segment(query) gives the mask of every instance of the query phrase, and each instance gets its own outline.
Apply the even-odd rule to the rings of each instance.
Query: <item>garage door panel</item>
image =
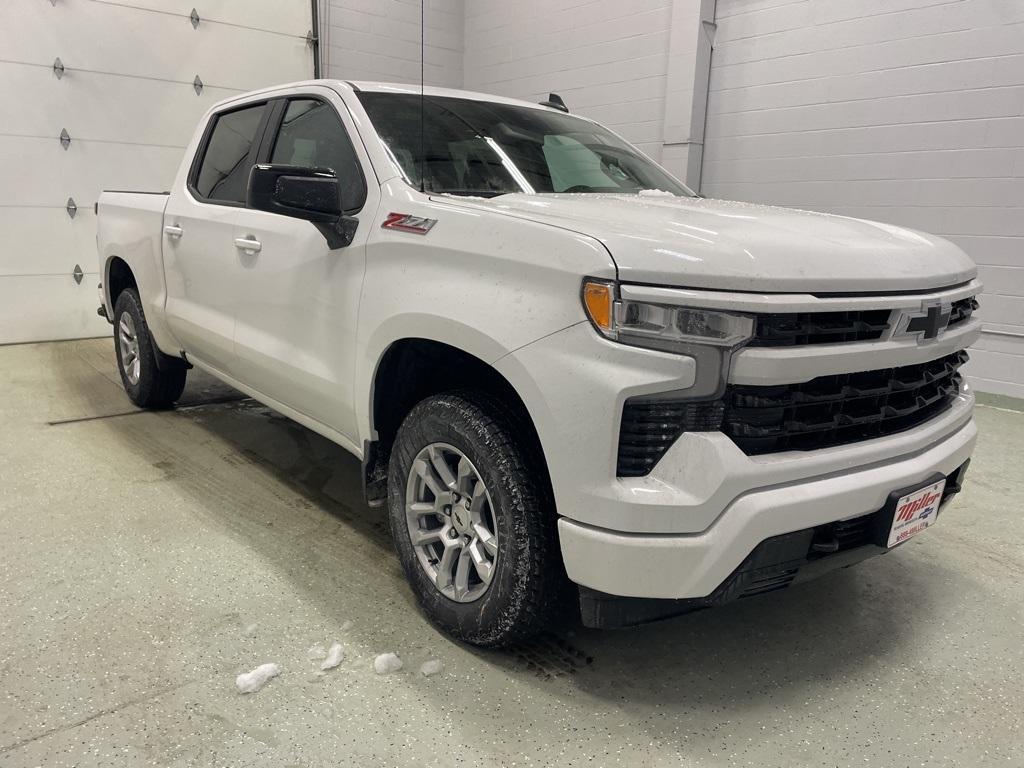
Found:
[[[216,23],[250,27],[285,34],[303,37],[310,31],[311,15],[309,0],[275,0],[271,2],[254,2],[247,0],[117,0],[111,4],[155,11],[188,19],[194,7],[200,16],[200,25]],[[99,2],[106,2],[109,0],[95,0]]]
[[[95,273],[87,273],[79,285],[71,276],[0,276],[0,342],[13,343],[100,336],[110,333],[110,325],[96,314],[98,303],[96,288],[99,276]]]
[[[58,82],[49,70],[36,66],[8,65],[0,82],[0,126],[3,133],[24,136],[56,136],[65,128],[74,140],[96,140],[185,147],[196,126],[196,118],[216,102],[236,94],[238,90],[206,87],[199,96],[190,84],[136,79],[77,71]],[[115,106],[104,96],[112,90],[118,92],[118,102]],[[23,99],[25,93],[45,94],[48,98]]]
[[[984,265],[979,267],[979,276],[990,291],[1000,295],[1012,297],[1024,297],[1024,266],[988,266]],[[1019,318],[1019,324],[1024,326],[1024,305]]]
[[[1020,354],[1008,354],[975,347],[971,351],[971,360],[966,369],[968,375],[1006,382],[1020,382]]]
[[[95,238],[97,225],[91,207],[83,206],[72,220],[63,208],[15,207],[0,207],[0,229],[4,234],[5,247],[0,252],[0,277],[14,275],[70,275],[77,263],[85,270],[94,272],[98,267]]]
[[[727,88],[739,88],[778,82],[791,82],[823,77],[935,64],[951,61],[1019,54],[1023,24],[1013,24],[919,38],[841,47],[824,52],[792,55],[771,59],[747,62],[720,67],[713,60],[713,72],[710,86],[712,91]]]
[[[968,253],[979,264],[1002,266],[1020,265],[1022,260],[1021,254],[1024,254],[1024,239],[1015,237],[951,235],[951,239]]]
[[[64,206],[69,196],[74,198],[79,208],[92,206],[102,189],[122,189],[148,191],[162,191],[170,188],[182,157],[181,149],[85,141],[73,142],[68,151],[63,150],[56,137],[49,139],[10,137],[4,141],[13,151],[7,163],[12,178],[21,179],[19,185],[0,185],[0,206]]]
[[[846,0],[845,4],[852,12],[852,16],[818,25],[808,17],[818,15],[803,9],[792,12],[785,21],[787,34],[763,34],[763,18],[746,18],[747,24],[729,22],[722,24],[716,33],[716,40],[721,43],[737,39],[737,43],[722,53],[719,63],[725,65],[791,55],[827,51],[852,39],[868,39],[879,42],[902,39],[907,37],[963,31],[970,28],[970,12],[959,6],[921,7],[920,0],[905,2],[903,10],[895,7],[883,15],[862,16],[863,10]],[[760,34],[748,35],[750,29],[758,30]]]
[[[199,118],[215,102],[247,90],[309,78],[313,71],[311,50],[304,39],[312,21],[309,0],[186,0],[6,0],[0,34],[0,154],[4,178],[17,181],[0,186],[0,229],[5,235],[0,255],[0,343],[109,334],[109,327],[95,316],[97,267],[93,205],[102,189],[169,190]],[[76,264],[88,271],[80,287],[71,277]],[[197,30],[187,18],[194,4],[202,18]],[[73,220],[64,209],[70,196],[79,208]],[[58,142],[62,128],[72,136],[67,151]],[[60,79],[51,68],[58,56],[66,67]],[[204,84],[198,96],[191,84],[198,73]]]
[[[1024,86],[1017,85],[883,98],[842,100],[833,96],[829,102],[795,107],[782,107],[768,110],[748,109],[738,112],[708,114],[707,130],[721,136],[756,133],[770,133],[789,130],[795,123],[808,130],[839,129],[849,127],[878,125],[882,114],[889,116],[885,122],[915,124],[943,120],[1019,117],[1024,99]]]
[[[1024,330],[1024,4],[989,0],[959,3],[923,0],[814,1],[796,4],[786,0],[718,0],[703,161],[702,192],[709,195],[820,210],[912,227],[949,238],[974,258],[986,287],[979,314],[986,328],[968,372],[980,386],[1024,397],[1024,349],[1016,335]]]
[[[808,208],[827,206],[832,207],[845,205],[902,207],[911,206],[949,206],[953,207],[1010,206],[1024,207],[1024,179],[1009,178],[999,179],[915,179],[841,180],[817,181],[812,180],[770,181],[758,183],[756,187],[758,195],[779,205]],[[750,183],[719,183],[704,186],[704,194],[722,198],[730,198],[743,193]]]
[[[983,120],[958,120],[921,124],[880,125],[812,131],[792,130],[777,133],[728,136],[716,135],[716,140],[706,147],[705,161],[814,156],[833,156],[843,154],[875,155],[928,150],[961,150],[965,147],[982,148],[1018,148],[1024,133],[1024,116]]]
[[[718,0],[716,15],[723,41],[773,35],[779,32],[844,22],[855,22],[865,17],[870,17],[881,12],[887,16],[915,9],[941,7],[950,0],[859,0],[855,3],[845,0],[816,0],[812,3],[804,0]]]
[[[739,160],[716,160],[711,152],[704,166],[706,175],[710,183],[725,182],[796,181],[804,180],[823,181],[862,180],[904,178],[1016,178],[1013,162],[1016,152],[1009,154],[1001,149],[961,149],[959,150],[865,154],[860,153],[813,156],[796,159],[771,157]]]
[[[848,99],[869,99],[918,94],[947,89],[952,84],[958,89],[982,89],[1000,86],[1013,86],[1019,83],[1019,73],[1024,66],[1024,54],[1004,57],[945,62],[939,64],[879,72],[865,72],[794,82],[775,83],[753,87],[719,91],[708,106],[709,115],[755,109],[773,109],[831,102],[838,92]]]
[[[1024,328],[1024,297],[996,293],[1000,288],[996,285],[987,285],[983,297],[979,311],[979,315],[988,325],[1004,327],[1011,325]],[[1024,367],[1024,361],[1020,364]]]
[[[40,4],[34,0],[8,0],[8,15],[14,22],[0,26],[0,46],[6,60],[50,65],[58,55],[72,76],[75,69],[105,72],[125,72],[133,76],[191,83],[197,73],[204,83],[247,90],[308,77],[312,67],[312,52],[304,39],[222,24],[201,25],[197,30],[184,18],[87,0],[64,0],[40,13]],[[243,68],[237,64],[240,57],[247,63]]]
[[[975,345],[975,349],[1007,355],[1024,356],[1024,326],[993,325],[986,325],[987,331]]]

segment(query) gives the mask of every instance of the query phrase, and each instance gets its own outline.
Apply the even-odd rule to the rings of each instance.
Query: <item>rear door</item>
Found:
[[[352,244],[332,251],[312,222],[248,208],[239,211],[235,220],[234,243],[239,272],[235,335],[239,378],[256,390],[352,439],[356,433],[353,407],[353,364],[358,302],[365,265],[365,247],[371,219],[379,200],[379,185],[367,182],[373,173],[350,116],[339,96],[330,89],[312,86],[308,91],[277,102],[265,138],[259,162],[333,169],[342,181],[342,201],[347,213],[361,219]]]
[[[270,112],[270,101],[236,106],[212,116],[191,167],[185,188],[172,191],[164,216],[163,251],[167,285],[166,317],[170,328],[188,354],[228,374],[235,375],[234,325],[239,293],[239,259],[233,242],[236,217],[244,205],[249,172],[255,161]]]

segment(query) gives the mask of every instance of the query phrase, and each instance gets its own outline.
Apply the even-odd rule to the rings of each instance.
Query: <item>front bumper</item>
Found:
[[[713,594],[761,543],[776,536],[866,515],[882,508],[890,492],[922,482],[937,473],[950,477],[969,460],[978,433],[972,420],[964,425],[928,449],[892,462],[795,483],[787,483],[746,493],[730,504],[710,527],[700,533],[679,535],[635,534],[589,526],[563,517],[558,524],[562,553],[569,578],[582,586],[610,595],[667,599],[704,598]]]
[[[709,598],[763,541],[794,532],[866,515],[882,508],[894,490],[922,482],[937,473],[948,476],[970,459],[977,433],[972,418],[974,395],[966,384],[943,412],[923,424],[885,436],[818,449],[747,456],[722,432],[683,432],[645,476],[616,477],[616,454],[625,401],[638,396],[695,391],[698,363],[693,357],[617,344],[603,338],[584,322],[513,351],[493,364],[521,396],[540,437],[559,516],[558,528],[565,569],[573,582],[604,595],[675,600]],[[745,347],[733,355],[726,382],[783,385],[809,381],[819,376],[938,359],[969,346],[980,333],[980,320],[974,318],[928,342],[890,338],[868,343],[822,344],[776,350]],[[771,311],[784,298],[786,311],[850,310],[888,306],[914,307],[938,297],[944,301],[971,295],[981,287],[974,283],[934,296],[828,298],[739,295],[726,307],[744,311]],[[692,304],[703,299],[699,292],[643,288],[661,300]],[[707,299],[719,307],[724,298],[719,294]]]
[[[762,541],[744,560],[737,569],[708,596],[700,598],[669,599],[620,597],[580,587],[581,620],[585,626],[597,628],[618,628],[646,623],[745,598],[779,590],[890,551],[885,545],[893,515],[895,500],[910,488],[893,492],[891,503],[876,511],[863,516],[777,535]],[[969,459],[947,478],[940,510],[961,490]]]

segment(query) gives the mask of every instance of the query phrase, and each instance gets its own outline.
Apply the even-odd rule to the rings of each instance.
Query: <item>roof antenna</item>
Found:
[[[555,93],[550,93],[547,101],[538,102],[541,104],[540,105],[556,109],[566,113],[570,111],[559,94]]]
[[[420,192],[425,194],[425,151],[424,128],[424,87],[425,31],[425,0],[421,0],[421,61],[420,84]]]

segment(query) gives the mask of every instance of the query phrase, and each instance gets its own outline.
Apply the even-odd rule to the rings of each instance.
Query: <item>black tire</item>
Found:
[[[114,310],[114,337],[118,368],[124,388],[132,402],[141,408],[160,409],[169,407],[181,396],[186,382],[187,368],[184,361],[164,355],[157,349],[148,330],[138,293],[133,287],[119,293]],[[122,319],[125,314],[129,316],[137,340],[139,365],[138,380],[134,383],[126,370],[119,336]],[[157,365],[158,355],[162,365]]]
[[[527,638],[550,627],[567,595],[567,582],[558,547],[554,506],[541,457],[515,436],[524,434],[520,417],[498,399],[479,392],[465,391],[431,396],[414,407],[400,427],[390,456],[388,490],[390,526],[400,562],[424,612],[436,625],[457,639],[483,647],[502,647]],[[407,484],[417,454],[433,443],[445,443],[457,449],[472,462],[489,492],[498,543],[493,575],[483,594],[471,602],[458,602],[442,593],[421,564],[411,540],[405,512]]]

